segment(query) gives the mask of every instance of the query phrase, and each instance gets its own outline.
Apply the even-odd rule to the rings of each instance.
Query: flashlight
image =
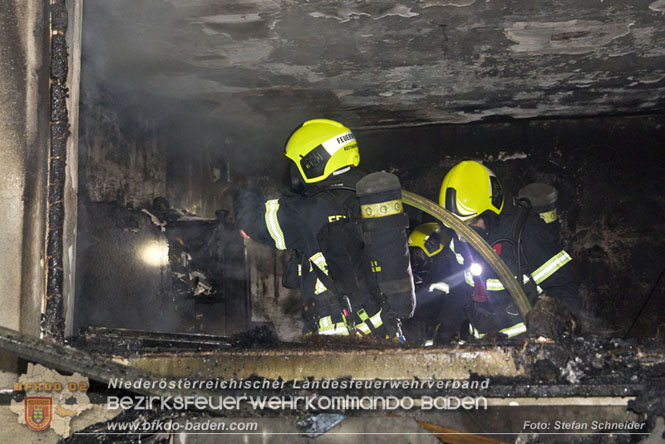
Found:
[[[483,270],[483,268],[481,264],[477,263],[472,263],[469,268],[470,273],[474,276],[479,276],[482,274]]]

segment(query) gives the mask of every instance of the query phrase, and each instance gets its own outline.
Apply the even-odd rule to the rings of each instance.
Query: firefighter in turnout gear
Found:
[[[449,286],[446,281],[450,274],[450,267],[447,260],[446,249],[449,243],[451,231],[442,226],[437,222],[427,222],[419,225],[410,233],[408,241],[413,276],[416,294],[416,307],[413,318],[405,321],[403,327],[406,334],[410,341],[414,341],[423,345],[432,345],[432,340],[436,327],[439,314],[444,306],[449,306],[451,301],[446,298],[449,292]]]
[[[452,168],[443,179],[439,197],[439,204],[451,212],[481,235],[520,280],[531,303],[535,304],[540,295],[546,294],[560,302],[577,316],[581,309],[581,300],[576,282],[570,266],[571,257],[561,246],[555,210],[540,212],[535,205],[537,198],[513,198],[505,196],[499,181],[492,171],[477,161],[463,161]],[[500,333],[508,337],[514,337],[526,333],[526,327],[511,297],[493,271],[473,248],[458,236],[453,236],[448,246],[448,255],[454,271],[449,283],[456,297],[465,301],[464,305],[455,304],[442,310],[439,334],[445,342],[454,332],[456,325],[445,325],[464,316],[469,320],[468,333],[477,339],[489,333]]]
[[[405,216],[401,207],[401,189],[396,177],[387,173],[364,174],[355,168],[359,163],[359,149],[353,133],[341,123],[325,119],[308,120],[294,130],[285,145],[285,156],[291,160],[292,190],[273,200],[266,200],[258,188],[250,186],[239,190],[234,200],[236,221],[241,233],[252,239],[280,250],[293,250],[282,285],[302,290],[305,334],[374,336],[403,339],[400,328],[400,318],[409,318],[413,313],[415,301],[407,245]]]

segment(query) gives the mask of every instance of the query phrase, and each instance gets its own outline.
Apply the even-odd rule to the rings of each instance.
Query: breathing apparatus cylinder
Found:
[[[527,198],[531,204],[532,208],[539,216],[543,220],[548,224],[558,222],[557,207],[558,193],[555,187],[544,183],[532,183],[520,189],[518,193],[518,199]]]
[[[415,293],[409,257],[407,227],[408,229],[408,217],[403,211],[401,186],[399,180],[395,175],[383,171],[370,174],[362,178],[355,187],[361,210],[361,225],[366,252],[380,289],[386,298],[382,317],[408,318],[412,316],[415,306]]]

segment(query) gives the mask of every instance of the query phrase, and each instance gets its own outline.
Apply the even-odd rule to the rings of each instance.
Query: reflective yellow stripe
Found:
[[[381,202],[373,204],[361,205],[361,210],[362,218],[376,218],[388,216],[400,213],[402,213],[403,209],[402,200],[392,200],[390,201]]]
[[[327,262],[325,258],[321,252],[317,252],[309,258],[310,261],[320,269],[327,275],[328,275],[328,269]]]
[[[562,250],[546,262],[532,274],[534,280],[538,285],[553,274],[559,269],[572,260],[572,259],[566,251]],[[499,279],[486,279],[486,290],[491,291],[503,291],[505,288]],[[467,270],[464,271],[465,282],[472,287],[474,286],[473,275]],[[453,245],[454,243],[451,239],[450,249],[455,255],[459,264],[463,264],[464,262],[463,258],[460,254],[456,253]],[[523,275],[523,283],[526,284],[530,279],[528,275]],[[543,292],[542,288],[537,285],[537,289],[539,294]]]
[[[554,222],[558,219],[557,210],[558,209],[555,209],[548,212],[539,213],[540,218],[548,224]]]
[[[322,318],[319,321],[319,330],[322,330],[331,328],[332,325],[331,316],[326,316],[328,317]]]
[[[486,335],[484,334],[480,334],[476,328],[471,325],[473,324],[469,323],[469,334],[473,336],[477,339],[479,339]]]
[[[551,258],[535,271],[532,275],[536,283],[539,284],[550,276],[559,269],[572,260],[568,253],[564,250],[563,250]]]
[[[441,291],[447,294],[449,293],[449,286],[447,283],[443,282],[438,282],[436,283],[432,283],[429,288],[428,292],[433,292],[431,291],[437,290]]]
[[[339,322],[333,325],[331,316],[327,316],[319,319],[319,326],[318,333],[322,335],[349,335],[348,328],[344,322]]]
[[[380,327],[383,323],[381,316],[381,310],[371,317],[368,316],[365,310],[361,308],[356,312],[358,315],[364,322],[355,326],[356,329],[359,330],[366,335],[371,334],[372,330],[367,324],[368,320],[369,320],[375,329]],[[363,336],[359,332],[358,335]]]
[[[383,323],[382,319],[381,318],[381,310],[375,314],[375,315],[370,318],[371,323],[373,324],[375,328],[379,328]]]
[[[467,270],[465,270],[464,273],[465,281],[469,286],[474,287],[473,275]]]
[[[356,326],[356,329],[359,330],[366,335],[372,334],[371,333],[371,331],[369,327],[365,322],[362,323]],[[361,336],[363,335],[358,334]]]
[[[349,332],[347,327],[343,324],[338,323],[336,328],[325,330],[319,330],[319,334],[322,335],[340,335],[345,336],[349,335]]]
[[[491,291],[500,291],[505,289],[503,285],[500,280],[496,279],[487,279],[486,282],[486,290]]]
[[[502,282],[498,279],[487,279],[486,282],[486,289],[490,291],[500,291],[505,290],[505,287],[504,287]],[[523,280],[523,284],[525,284],[529,282],[530,278],[526,275],[522,275]],[[514,279],[517,279],[516,275]]]
[[[321,294],[327,290],[327,287],[317,278],[314,291],[315,295],[317,295]]]
[[[513,337],[526,332],[527,330],[526,326],[522,321],[510,327],[505,328],[499,331],[501,333],[505,335],[509,338]],[[469,334],[473,336],[477,339],[484,337],[487,334],[481,333],[469,323]]]
[[[458,264],[462,265],[464,264],[464,260],[463,256],[455,251],[454,246],[454,241],[452,238],[449,246],[450,250],[454,253]]]
[[[276,248],[280,250],[286,250],[284,235],[279,224],[277,214],[279,207],[279,203],[277,199],[273,200],[270,200],[265,203],[266,207],[265,221],[269,232],[275,243]]]
[[[496,279],[486,279],[486,291],[504,291],[505,288],[500,280]],[[472,274],[465,270],[465,281],[469,286],[474,287],[474,283]],[[525,284],[529,282],[530,280],[529,276],[523,274],[523,283]],[[541,294],[543,291],[540,286],[536,286],[537,288],[538,294]]]
[[[320,269],[328,276],[328,268],[327,263],[325,258],[320,251],[309,258],[310,264],[314,264],[316,266]],[[319,295],[327,290],[327,287],[317,278],[314,291],[315,295]],[[310,272],[311,270],[311,265],[310,266]]]
[[[519,323],[514,325],[510,327],[500,330],[500,334],[501,333],[509,337],[510,338],[526,332],[527,329],[525,324],[522,322]]]

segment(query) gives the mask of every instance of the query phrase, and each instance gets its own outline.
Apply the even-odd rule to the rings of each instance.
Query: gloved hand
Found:
[[[384,326],[386,330],[386,338],[403,344],[406,342],[405,338],[402,333],[401,326],[401,322],[399,318],[393,317],[384,320]]]

